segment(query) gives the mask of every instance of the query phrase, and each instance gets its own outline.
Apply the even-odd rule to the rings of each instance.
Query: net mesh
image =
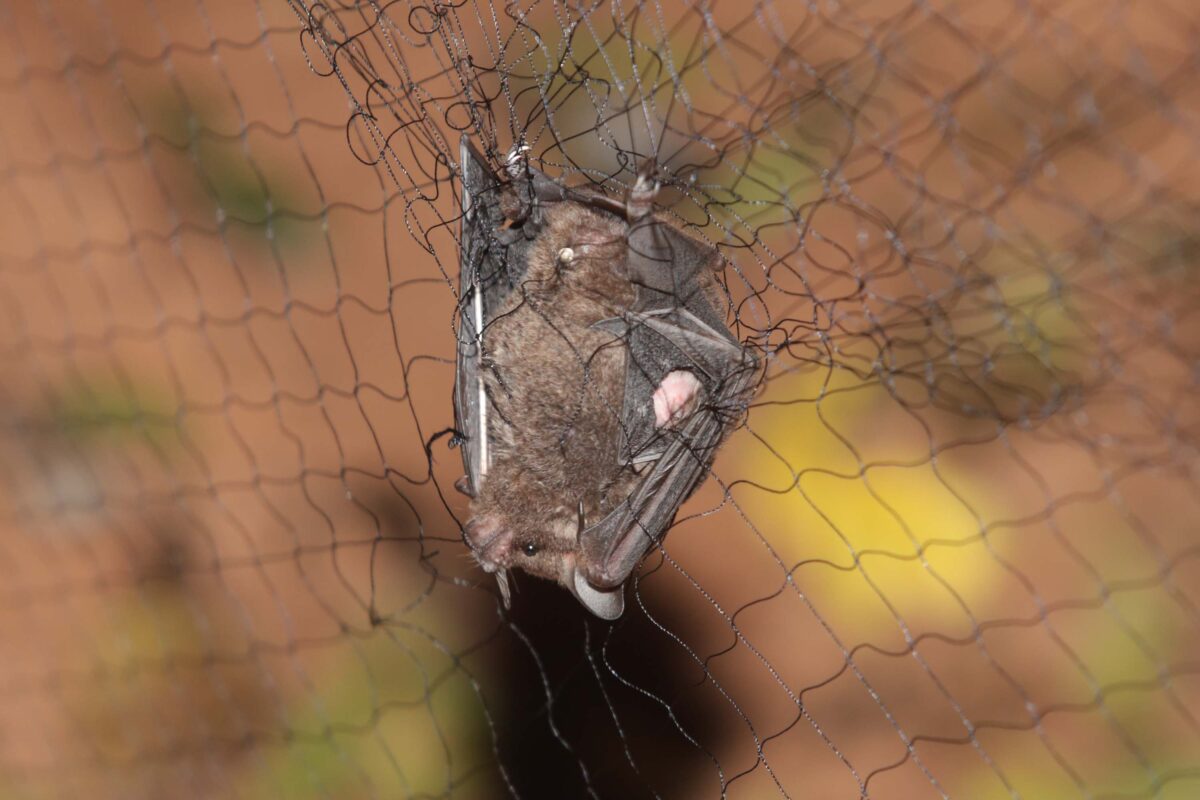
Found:
[[[1196,542],[1200,303],[1194,277],[1200,151],[1199,12],[1182,0],[1070,2],[589,0],[437,1],[0,0],[0,571],[0,794],[13,797],[566,797],[1185,798],[1200,792],[1200,549]],[[621,195],[647,159],[660,165],[666,213],[722,253],[729,325],[766,365],[750,410],[663,542],[638,569],[618,623],[595,620],[557,586],[518,576],[510,611],[462,544],[459,454],[437,435],[451,427],[460,203],[455,163],[464,134],[497,166],[515,145],[547,174]]]

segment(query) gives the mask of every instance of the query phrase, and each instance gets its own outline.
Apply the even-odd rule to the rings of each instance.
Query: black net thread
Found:
[[[0,4],[0,150],[5,189],[0,195],[0,551],[3,555],[0,787],[14,796],[561,797],[1191,797],[1200,785],[1197,662],[1196,427],[1195,213],[1197,13],[1181,2],[1075,4],[582,2],[361,3],[36,1]],[[637,571],[621,621],[600,623],[556,586],[521,578],[507,612],[461,541],[468,506],[451,488],[462,466],[439,433],[451,426],[460,199],[455,161],[464,134],[498,167],[514,145],[551,176],[621,196],[647,159],[659,164],[665,213],[723,254],[727,320],[766,365],[752,407],[666,538]]]

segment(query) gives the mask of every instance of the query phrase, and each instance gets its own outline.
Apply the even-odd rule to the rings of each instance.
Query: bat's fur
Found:
[[[626,268],[627,224],[615,217],[569,201],[548,207],[545,227],[531,249],[526,277],[511,293],[484,332],[483,377],[494,408],[489,421],[491,467],[471,510],[477,537],[495,542],[485,553],[494,566],[516,568],[562,582],[576,541],[580,503],[587,519],[599,519],[628,492],[636,477],[632,467],[620,467],[618,454],[626,357],[623,343],[612,334],[591,327],[595,322],[618,316],[635,299]],[[574,253],[566,263],[559,255],[567,247]]]

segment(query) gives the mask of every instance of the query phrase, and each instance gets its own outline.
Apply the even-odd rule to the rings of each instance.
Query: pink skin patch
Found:
[[[656,426],[660,428],[677,421],[689,410],[700,388],[700,383],[691,371],[678,370],[670,373],[665,377],[653,394],[653,402],[655,414]]]

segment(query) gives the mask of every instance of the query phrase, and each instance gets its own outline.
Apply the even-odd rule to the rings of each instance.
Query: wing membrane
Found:
[[[742,411],[744,399],[756,373],[757,362],[751,354],[686,311],[675,311],[642,316],[631,311],[635,331],[641,329],[660,340],[661,347],[635,354],[642,359],[655,361],[654,351],[664,354],[650,368],[664,374],[682,360],[699,376],[704,393],[696,409],[681,426],[663,431],[654,429],[650,383],[637,378],[640,369],[630,366],[625,409],[626,426],[635,431],[632,436],[651,435],[641,452],[652,462],[629,497],[597,524],[580,532],[580,570],[590,583],[603,589],[623,584],[649,548],[658,541],[679,508],[701,482],[732,419]]]

